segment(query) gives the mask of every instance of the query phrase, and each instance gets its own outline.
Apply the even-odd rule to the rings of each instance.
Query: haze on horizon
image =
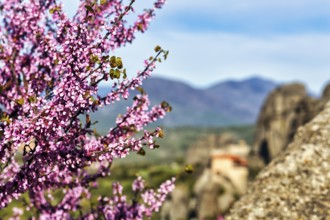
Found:
[[[232,0],[213,0],[195,1],[183,0],[177,1],[169,0],[166,6],[158,12],[148,31],[144,35],[139,34],[134,43],[115,53],[122,56],[129,72],[133,74],[139,69],[143,69],[143,60],[152,54],[154,46],[159,45],[170,50],[169,60],[160,64],[155,72],[155,76],[179,80],[196,87],[206,87],[217,82],[229,79],[242,79],[257,75],[264,78],[282,82],[299,81],[305,83],[310,91],[318,94],[330,78],[330,1],[318,0],[294,0],[290,1],[282,0],[273,1],[255,0],[244,1]],[[152,1],[136,2],[137,11],[143,7],[152,6]],[[72,0],[66,9],[72,12],[77,4],[78,0]]]

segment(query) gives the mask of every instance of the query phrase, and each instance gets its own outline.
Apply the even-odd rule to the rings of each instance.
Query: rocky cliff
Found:
[[[323,96],[319,99],[308,96],[304,85],[300,84],[291,84],[287,85],[283,85],[277,88],[269,95],[264,104],[260,113],[257,124],[256,139],[254,146],[254,152],[262,157],[266,164],[270,162],[279,152],[283,151],[292,140],[294,135],[299,127],[307,123],[318,113],[322,110],[327,100],[329,100],[330,94],[330,86],[327,86],[323,93]]]
[[[247,194],[240,199],[233,207],[230,214],[226,216],[226,220],[257,219],[299,219],[303,220],[318,219],[327,219],[330,215],[330,111],[330,103],[327,103],[322,111],[311,121],[304,126],[299,128],[292,142],[285,151],[280,153],[258,176],[253,184],[248,190]]]

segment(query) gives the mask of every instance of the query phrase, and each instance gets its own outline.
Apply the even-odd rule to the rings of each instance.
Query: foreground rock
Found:
[[[303,127],[299,128],[292,143],[261,172],[248,190],[247,194],[238,201],[231,210],[231,212],[226,218],[226,220],[257,219],[297,219],[306,220],[329,219],[330,213],[330,112],[330,103],[327,103],[323,111],[317,115],[314,119]]]

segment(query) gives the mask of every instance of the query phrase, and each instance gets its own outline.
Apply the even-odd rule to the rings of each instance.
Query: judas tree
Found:
[[[145,126],[164,116],[171,107],[165,102],[150,108],[148,97],[140,87],[143,80],[147,78],[155,68],[156,62],[167,57],[168,52],[157,46],[153,56],[144,62],[142,70],[135,75],[126,73],[122,59],[113,55],[115,50],[133,41],[137,32],[144,32],[156,11],[164,5],[165,0],[156,0],[151,8],[138,15],[135,22],[128,24],[126,15],[133,12],[134,0],[126,4],[120,0],[81,0],[76,13],[72,18],[65,14],[62,4],[56,0],[1,0],[0,5],[1,14],[0,33],[0,133],[0,208],[3,209],[16,200],[23,197],[26,203],[23,210],[15,208],[12,217],[16,218],[24,212],[28,212],[37,219],[69,219],[73,218],[94,219],[141,219],[146,216],[151,216],[153,212],[158,211],[167,194],[173,189],[174,179],[165,181],[158,190],[144,188],[144,180],[139,177],[133,182],[132,189],[135,195],[132,201],[127,201],[122,192],[122,187],[118,182],[113,182],[113,194],[106,197],[99,197],[96,203],[87,208],[82,208],[81,201],[90,198],[90,190],[95,187],[96,181],[109,175],[112,162],[116,158],[123,158],[131,152],[143,152],[145,147],[156,148],[154,137],[162,137],[163,133],[159,127],[152,131],[144,130]],[[134,97],[132,107],[127,107],[127,111],[117,118],[115,126],[109,129],[107,135],[99,135],[93,128],[93,121],[89,114],[105,106],[110,105],[122,99],[128,99],[130,91],[135,89],[141,92]],[[100,83],[110,80],[108,93],[102,96],[98,91]],[[54,203],[54,193],[59,191],[63,194]],[[95,169],[87,169],[93,165]]]

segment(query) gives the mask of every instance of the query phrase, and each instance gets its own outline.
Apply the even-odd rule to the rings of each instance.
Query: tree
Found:
[[[123,158],[133,151],[143,153],[145,147],[156,148],[154,138],[163,136],[162,129],[156,128],[153,132],[144,130],[145,126],[164,116],[171,108],[168,103],[164,102],[150,109],[148,97],[140,87],[144,79],[150,76],[160,58],[166,59],[168,52],[157,46],[153,57],[145,61],[144,69],[129,79],[124,68],[122,58],[113,56],[113,50],[133,41],[136,32],[144,32],[156,11],[164,5],[165,0],[156,0],[152,9],[145,10],[143,14],[139,15],[135,23],[129,26],[124,17],[133,11],[133,0],[126,7],[121,0],[81,0],[79,8],[73,18],[69,18],[62,9],[62,4],[54,0],[7,0],[0,2],[1,17],[0,42],[0,102],[1,106],[0,139],[0,207],[3,208],[23,195],[28,195],[26,211],[41,219],[67,219],[71,218],[98,219],[141,219],[159,209],[167,194],[173,189],[174,179],[165,181],[157,191],[145,188],[143,179],[139,177],[133,182],[133,190],[136,196],[131,203],[125,200],[120,183],[113,183],[113,197],[100,197],[98,203],[85,210],[81,210],[81,200],[90,196],[90,191],[94,186],[97,179],[110,175],[111,164],[115,158]],[[110,105],[121,99],[128,99],[130,90],[138,89],[141,94],[135,96],[133,104],[124,115],[118,117],[115,126],[105,135],[99,135],[93,128],[93,122],[89,114],[106,105]],[[104,81],[112,81],[112,86],[107,95],[102,97],[98,92],[99,84]],[[52,200],[54,192],[62,191],[64,197],[55,204]],[[14,208],[14,218],[22,214],[23,210]],[[91,172],[87,168],[94,164],[98,165],[97,171]],[[142,136],[136,135],[137,131],[144,131]]]

